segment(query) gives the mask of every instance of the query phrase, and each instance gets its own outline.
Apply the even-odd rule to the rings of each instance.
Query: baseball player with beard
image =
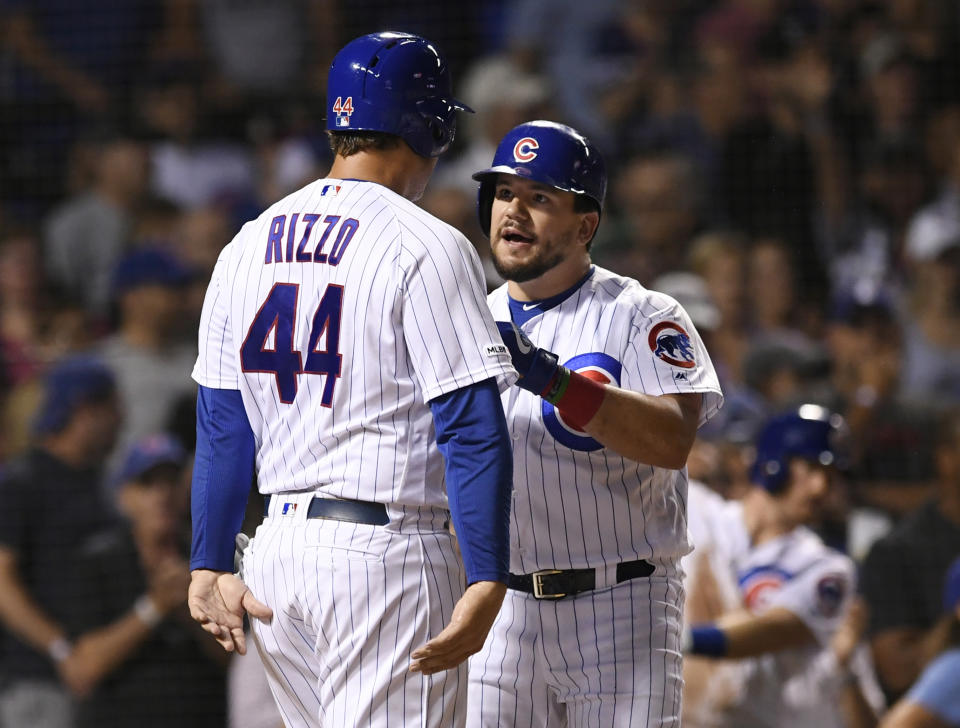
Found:
[[[252,632],[286,726],[461,726],[466,716],[466,658],[481,647],[506,591],[511,473],[509,441],[498,392],[517,377],[484,299],[480,261],[466,237],[413,204],[454,135],[456,112],[466,108],[453,99],[447,63],[428,40],[404,33],[378,33],[353,40],[336,55],[328,75],[328,124],[335,160],[329,175],[285,197],[244,227],[222,252],[208,288],[200,328],[200,352],[193,374],[199,385],[197,455],[193,483],[192,615],[228,650],[245,650],[241,615],[251,613]],[[242,556],[242,581],[232,572],[234,544],[254,468],[259,491],[268,497],[267,516]],[[448,527],[452,517],[462,554]]]
[[[470,659],[470,726],[679,726],[682,687],[680,645],[683,594],[678,561],[688,550],[686,517],[686,459],[698,428],[718,410],[723,399],[711,361],[686,312],[671,298],[591,264],[589,249],[600,220],[606,184],[604,165],[595,147],[574,129],[542,120],[516,126],[500,143],[491,168],[478,172],[480,224],[490,237],[493,260],[507,283],[487,298],[521,379],[502,396],[513,445],[514,471],[509,590],[483,650]]]

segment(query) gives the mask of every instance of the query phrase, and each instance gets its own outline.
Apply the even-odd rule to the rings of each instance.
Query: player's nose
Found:
[[[504,219],[523,223],[529,221],[529,209],[522,199],[519,195],[514,195],[509,201],[504,210]]]

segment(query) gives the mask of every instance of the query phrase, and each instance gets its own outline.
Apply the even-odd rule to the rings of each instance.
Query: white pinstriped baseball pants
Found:
[[[411,652],[439,633],[450,619],[455,604],[463,592],[465,579],[454,538],[442,527],[446,516],[423,508],[402,512],[390,507],[391,523],[382,527],[305,517],[311,494],[271,497],[270,512],[244,553],[243,577],[257,598],[272,607],[275,616],[269,625],[251,619],[255,642],[264,664],[270,686],[286,725],[291,728],[378,726],[437,728],[463,726],[466,715],[466,666],[427,677],[408,672]],[[297,503],[297,510],[281,516],[283,502]]]
[[[537,600],[533,596],[510,589],[483,649],[469,660],[469,728],[599,728],[675,728],[680,726],[682,683],[680,637],[683,591],[678,577],[657,576],[638,578],[611,587],[557,600]]]

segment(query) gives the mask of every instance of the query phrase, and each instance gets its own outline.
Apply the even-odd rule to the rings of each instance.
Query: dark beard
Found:
[[[548,251],[545,257],[538,256],[526,263],[507,266],[502,264],[496,254],[492,252],[492,261],[495,269],[499,276],[505,280],[521,283],[538,278],[563,261],[563,255],[558,251]]]

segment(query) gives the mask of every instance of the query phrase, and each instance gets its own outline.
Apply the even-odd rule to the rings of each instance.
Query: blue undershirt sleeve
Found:
[[[235,536],[240,530],[254,472],[255,441],[239,391],[199,386],[197,409],[197,440],[191,492],[192,527],[191,569],[208,569],[232,572],[234,563]]]
[[[496,381],[488,379],[440,396],[430,402],[435,425],[438,446],[445,459],[446,484],[450,508],[469,584],[478,581],[495,581],[506,583],[509,567],[509,534],[513,462],[509,436]]]

